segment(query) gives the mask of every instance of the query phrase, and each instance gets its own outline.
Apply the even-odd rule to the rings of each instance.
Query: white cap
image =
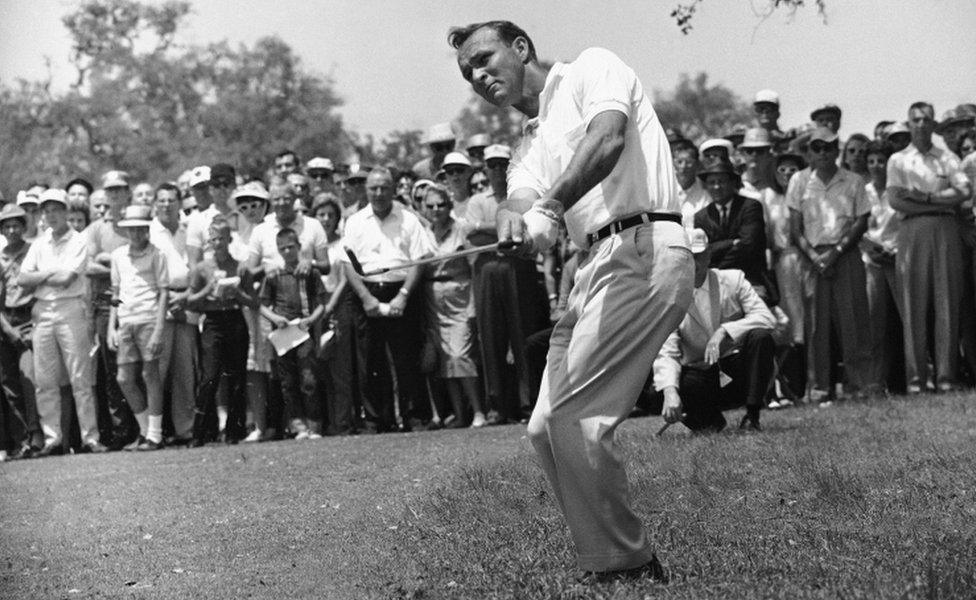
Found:
[[[707,249],[709,241],[705,231],[699,228],[696,228],[688,230],[688,234],[690,242],[691,251],[695,254],[701,253]]]
[[[42,206],[46,202],[57,202],[67,208],[68,204],[65,190],[54,188],[50,188],[42,192],[39,201]]]
[[[335,172],[334,164],[329,158],[319,157],[313,157],[306,165],[306,170],[327,170],[331,172]]]
[[[765,89],[757,92],[755,96],[754,103],[771,103],[779,106],[780,102],[778,93],[769,89]]]
[[[458,152],[450,152],[445,157],[442,163],[442,167],[445,167],[449,165],[460,165],[468,167],[473,166],[470,160],[464,153]]]
[[[447,142],[454,142],[456,138],[450,122],[445,122],[432,125],[427,131],[424,138],[424,143],[429,144],[433,144]]]
[[[189,183],[191,187],[201,184],[210,182],[210,166],[199,166],[192,169]]]
[[[24,204],[38,204],[39,202],[38,197],[34,195],[28,195],[26,191],[22,190],[18,192],[16,202],[17,205],[20,206]]]
[[[726,149],[730,157],[733,153],[734,147],[730,140],[722,138],[713,138],[707,140],[700,145],[699,150],[702,154],[707,150],[716,147],[722,147]]]
[[[490,145],[485,148],[484,157],[485,161],[492,159],[500,159],[511,160],[511,149],[509,146],[501,144],[493,144],[495,145]]]

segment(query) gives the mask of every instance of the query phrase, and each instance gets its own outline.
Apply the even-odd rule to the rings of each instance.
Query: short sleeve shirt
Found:
[[[420,259],[434,251],[431,239],[417,216],[401,207],[398,202],[394,202],[391,212],[382,221],[375,215],[371,206],[367,206],[350,217],[346,223],[343,240],[344,245],[354,252],[365,271],[389,267]],[[397,282],[405,280],[407,271],[396,270],[365,278],[368,282]]]
[[[843,168],[839,168],[830,181],[825,184],[809,167],[794,174],[790,181],[787,193],[787,206],[801,214],[803,218],[803,235],[811,245],[818,246],[838,243],[844,234],[858,217],[870,212],[871,207],[865,192],[865,182],[862,177]]]
[[[867,197],[871,205],[871,212],[868,223],[868,228],[863,236],[870,241],[882,246],[887,252],[894,253],[897,249],[897,233],[900,220],[897,216],[897,212],[891,207],[886,193],[879,195],[871,183],[867,183],[865,187]]]
[[[115,228],[111,212],[99,220],[91,224],[84,232],[88,240],[88,259],[93,262],[101,253],[109,254],[118,248],[127,245],[130,240]],[[92,298],[95,304],[104,308],[108,306],[108,293],[111,285],[108,274],[104,275],[97,275],[90,277],[90,287]]]
[[[111,281],[113,297],[119,301],[116,311],[119,323],[146,323],[155,321],[158,309],[159,291],[169,287],[167,260],[162,251],[150,243],[144,250],[137,252],[128,245],[118,248],[111,253]]]
[[[277,249],[277,234],[282,229],[276,216],[255,226],[251,234],[248,246],[248,258],[259,257],[261,265],[283,268],[284,262]],[[297,215],[295,220],[289,227],[297,233],[299,240],[301,258],[311,260],[324,261],[328,259],[328,241],[324,230],[319,222],[314,218],[302,215]]]
[[[487,191],[476,194],[469,199],[466,213],[467,221],[474,227],[493,226],[495,222],[499,201],[491,191]]]
[[[527,187],[542,196],[567,169],[593,118],[606,111],[616,111],[627,117],[622,153],[610,174],[581,198],[564,216],[570,238],[581,248],[587,247],[586,235],[616,220],[644,212],[681,212],[670,150],[665,134],[651,103],[634,71],[609,50],[589,47],[572,63],[557,63],[551,68],[539,98],[539,115],[525,123],[523,136],[513,157],[508,176],[509,195]]]
[[[45,231],[29,248],[21,267],[21,272],[28,273],[47,271],[66,271],[80,274],[84,272],[87,262],[88,253],[87,236],[70,228],[60,238],[54,238],[51,230]],[[87,293],[86,277],[79,275],[67,287],[60,287],[43,284],[36,287],[33,295],[39,300],[53,300],[79,297],[84,297]]]
[[[968,179],[961,169],[960,161],[953,153],[934,146],[923,153],[912,144],[891,156],[887,166],[887,188],[899,187],[910,190],[916,190],[926,193],[936,193]]]
[[[261,293],[261,299],[262,303],[272,308],[273,312],[290,320],[307,317],[313,312],[318,305],[323,304],[327,301],[326,293],[318,270],[313,268],[305,277],[297,277],[293,271],[285,270],[280,271],[273,276],[266,278]]]

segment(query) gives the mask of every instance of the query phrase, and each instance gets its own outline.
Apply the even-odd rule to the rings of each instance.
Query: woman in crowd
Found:
[[[471,175],[469,181],[469,187],[470,195],[473,195],[487,191],[489,187],[489,180],[486,173],[483,169],[476,169]]]
[[[865,178],[870,177],[867,166],[867,147],[870,141],[866,135],[859,133],[853,133],[847,140],[844,145],[841,157],[841,166]]]
[[[469,424],[475,428],[485,425],[485,416],[482,408],[477,366],[474,360],[474,340],[471,324],[474,314],[471,302],[472,268],[467,256],[430,265],[427,272],[428,317],[429,339],[437,342],[438,374],[443,380],[453,407],[455,418],[448,426],[459,427]],[[448,254],[457,251],[466,245],[468,228],[451,216],[453,205],[450,191],[446,188],[437,184],[427,187],[424,200],[438,254]],[[468,421],[469,407],[474,413]]]
[[[342,301],[347,285],[343,267],[344,251],[338,229],[342,211],[339,198],[330,192],[316,196],[312,209],[313,215],[320,223],[325,231],[328,242],[328,259],[331,267],[329,273],[323,277],[323,284],[328,295],[322,329],[325,342],[320,341],[319,353],[325,364],[321,381],[325,394],[329,435],[349,435],[355,431],[355,412],[353,370],[354,361],[353,352],[349,351],[349,338],[354,326],[352,312],[348,303]],[[345,349],[337,351],[340,344],[345,344]]]

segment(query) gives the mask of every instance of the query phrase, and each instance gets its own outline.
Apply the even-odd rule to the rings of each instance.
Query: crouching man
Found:
[[[695,285],[693,301],[680,325],[666,340],[653,365],[654,389],[663,396],[662,415],[681,415],[681,421],[694,432],[718,432],[727,425],[721,411],[745,405],[747,412],[739,427],[760,430],[760,411],[766,391],[774,374],[774,343],[771,332],[775,325],[774,317],[740,270],[709,269],[710,253],[707,235],[699,228],[690,232],[695,262]]]

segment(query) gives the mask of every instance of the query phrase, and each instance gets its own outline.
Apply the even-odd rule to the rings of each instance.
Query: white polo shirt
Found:
[[[803,218],[803,235],[812,246],[837,244],[854,221],[872,210],[865,189],[865,182],[862,177],[844,168],[839,168],[826,185],[809,167],[794,174],[790,179],[786,197],[787,206],[801,214]]]
[[[433,253],[435,249],[429,235],[416,215],[400,206],[398,202],[394,201],[392,210],[383,221],[375,215],[371,206],[367,206],[349,217],[346,224],[342,241],[344,246],[353,251],[365,271],[394,266],[422,258]],[[406,271],[400,270],[364,278],[373,282],[394,282],[406,280]],[[348,262],[347,256],[343,262]]]
[[[564,216],[570,238],[581,247],[587,247],[586,235],[616,220],[644,212],[667,212],[679,214],[678,186],[674,173],[669,145],[652,105],[635,73],[612,52],[598,47],[584,50],[573,63],[556,63],[549,72],[540,99],[539,115],[525,123],[524,134],[514,155],[508,175],[509,196],[525,187],[543,196],[566,170],[592,119],[603,111],[617,111],[627,116],[623,150],[614,168],[606,178],[583,196]]]
[[[21,273],[29,273],[43,271],[69,271],[79,274],[67,287],[58,287],[45,284],[39,285],[33,292],[36,300],[54,300],[67,298],[84,297],[87,293],[86,278],[83,273],[87,263],[88,248],[86,235],[77,232],[69,227],[64,235],[55,240],[50,229],[41,234],[29,248],[21,266]]]
[[[261,266],[284,268],[284,261],[277,249],[277,234],[282,229],[276,216],[272,214],[271,218],[255,226],[251,234],[248,246],[248,258],[259,257]],[[288,227],[297,233],[299,240],[301,258],[325,262],[328,258],[328,243],[326,235],[320,223],[314,218],[302,215],[296,215],[295,220]]]

